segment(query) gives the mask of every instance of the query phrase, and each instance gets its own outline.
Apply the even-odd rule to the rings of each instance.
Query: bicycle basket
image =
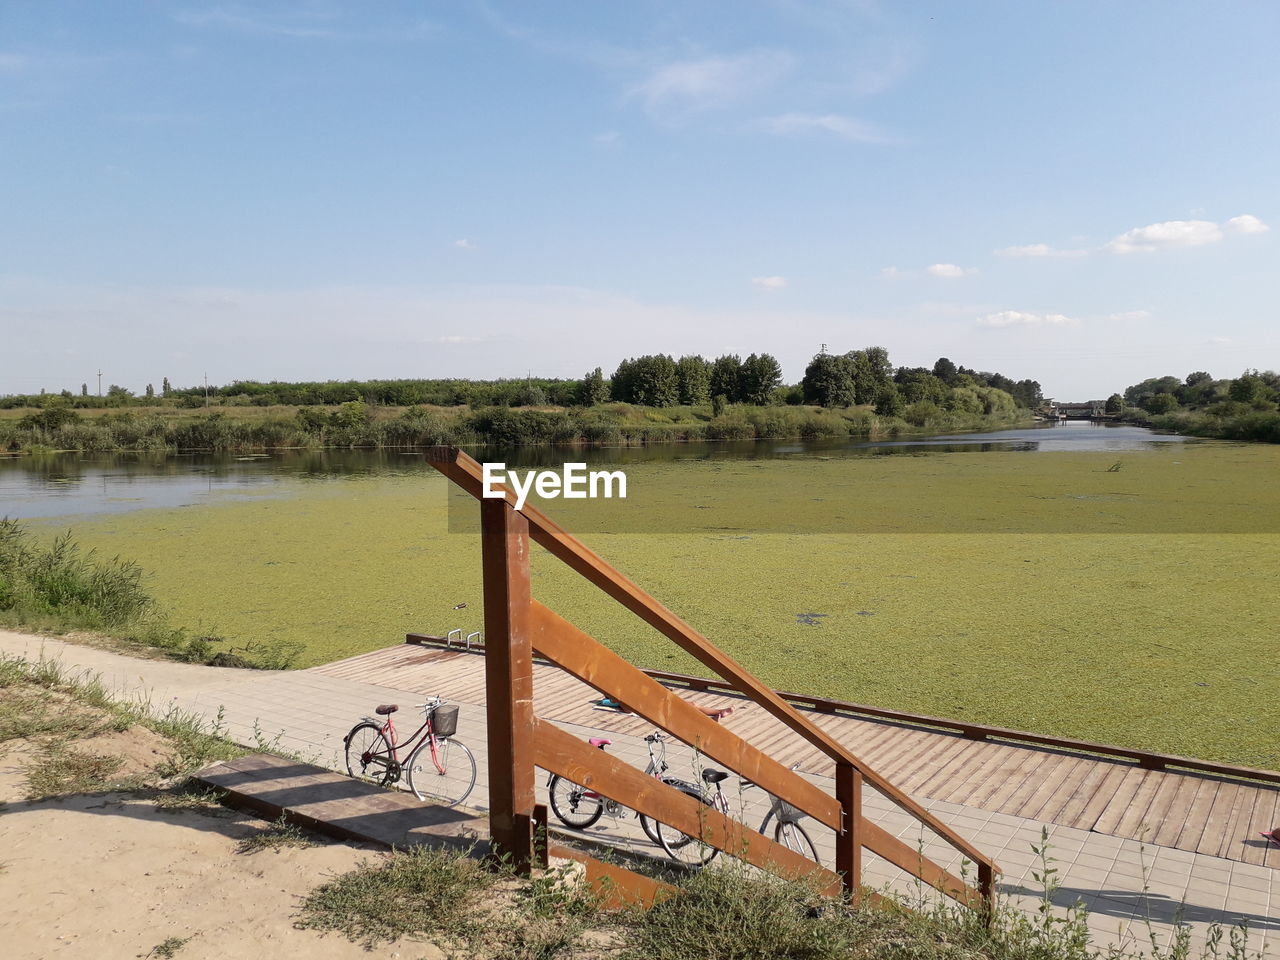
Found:
[[[455,705],[443,705],[436,708],[432,714],[432,723],[434,734],[437,738],[452,737],[457,731],[459,707]]]
[[[803,811],[784,801],[779,800],[777,804],[777,818],[780,823],[797,823],[807,816]]]

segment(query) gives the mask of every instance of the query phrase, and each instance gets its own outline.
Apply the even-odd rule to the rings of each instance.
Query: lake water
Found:
[[[23,519],[68,517],[125,512],[144,508],[193,506],[227,499],[272,496],[289,480],[352,478],[431,471],[420,450],[286,450],[254,455],[190,454],[164,457],[126,454],[83,455],[77,454],[0,458],[0,516]],[[1007,430],[872,442],[861,440],[697,442],[636,447],[580,448],[531,447],[472,450],[476,456],[518,467],[557,466],[567,460],[616,465],[695,459],[770,459],[796,457],[864,457],[959,452],[1019,451],[1027,452],[1080,451],[1124,452],[1169,443],[1203,442],[1130,425],[1081,422],[1047,423]]]

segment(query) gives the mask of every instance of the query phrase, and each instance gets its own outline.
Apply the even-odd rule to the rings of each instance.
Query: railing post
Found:
[[[836,872],[842,875],[845,893],[856,906],[861,900],[862,845],[861,840],[862,775],[852,764],[838,760],[836,767],[836,797],[842,809],[842,829],[836,838]]]
[[[527,519],[502,499],[482,499],[481,503],[482,561],[486,644],[485,649],[490,817],[490,834],[496,853],[509,856],[517,872],[527,874],[530,868],[533,842],[534,789],[532,677],[532,654],[528,623],[531,599],[529,573],[529,539]]]
[[[995,886],[995,874],[992,866],[988,861],[978,864],[979,891],[983,901],[982,908],[986,913],[988,925],[994,924],[996,915]]]

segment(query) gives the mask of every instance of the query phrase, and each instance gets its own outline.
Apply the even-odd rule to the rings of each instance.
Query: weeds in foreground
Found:
[[[378,944],[412,936],[440,938],[456,937],[465,924],[478,898],[494,887],[499,878],[473,857],[416,846],[408,852],[393,854],[364,865],[313,890],[303,902],[298,927],[338,932],[370,948]]]
[[[163,960],[170,960],[177,955],[178,951],[195,938],[196,934],[184,938],[170,937],[155,946],[146,954],[144,959],[154,957]]]
[[[62,742],[45,746],[27,766],[26,773],[28,799],[39,800],[62,796],[108,791],[141,789],[146,783],[146,775],[135,775],[118,779],[114,776],[123,764],[122,758],[81,753],[68,748]]]
[[[268,850],[278,852],[283,849],[294,848],[305,848],[318,845],[318,841],[310,833],[299,826],[288,821],[283,814],[279,819],[241,840],[237,848],[237,852],[244,855],[249,855]]]

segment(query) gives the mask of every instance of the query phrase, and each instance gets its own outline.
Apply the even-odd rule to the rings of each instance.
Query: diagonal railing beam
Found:
[[[528,518],[530,537],[567,565],[716,673],[834,760],[851,765],[885,797],[929,827],[954,848],[989,873],[999,872],[995,863],[912,798],[904,793],[819,727],[794,710],[792,706],[670,611],[535,507],[527,503],[518,511]],[[484,501],[483,471],[478,461],[455,447],[430,447],[426,459],[430,464],[476,499]],[[985,882],[982,894],[989,906],[993,903],[994,884]],[[517,495],[507,487],[498,485],[506,501],[514,507]]]

